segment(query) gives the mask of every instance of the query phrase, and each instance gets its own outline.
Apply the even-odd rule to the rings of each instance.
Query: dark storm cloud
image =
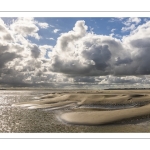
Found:
[[[4,67],[4,66],[7,62],[11,61],[19,56],[15,53],[5,52],[6,53],[1,53],[0,56],[0,68]]]
[[[149,66],[150,62],[150,49],[141,49],[144,50],[140,53],[141,57],[135,58],[136,65],[135,65],[137,68],[136,73],[140,75],[143,75],[150,74],[150,64]]]
[[[143,39],[139,39],[133,40],[132,39],[131,44],[133,47],[142,48],[150,48],[150,38],[141,38]]]
[[[30,45],[31,52],[31,56],[34,58],[38,58],[40,54],[40,50],[38,46],[36,45],[32,45],[31,47]]]
[[[51,69],[49,69],[55,72],[61,72],[67,74],[84,74],[88,73],[92,70],[92,66],[94,65],[90,64],[92,62],[83,62],[86,64],[82,64],[79,60],[75,59],[70,59],[65,61],[64,59],[58,56],[55,56],[52,58]]]
[[[2,53],[10,48],[9,47],[8,45],[4,45],[0,43],[0,53]]]
[[[0,84],[7,85],[16,86],[23,85],[21,86],[25,85],[27,84],[23,81],[24,79],[24,74],[21,73],[16,71],[17,70],[5,68],[2,68],[1,71],[2,71],[1,74]]]
[[[13,39],[11,35],[10,34],[6,34],[3,36],[3,40],[9,41],[13,41]]]
[[[9,41],[13,41],[13,37],[12,36],[8,30],[3,23],[0,22],[1,23],[0,26],[0,35],[1,33],[0,38],[2,40]]]
[[[94,83],[95,81],[95,77],[74,77],[73,80],[74,78],[74,82],[83,82],[90,83],[88,82]]]
[[[119,57],[117,57],[115,65],[128,64],[129,64],[133,61],[132,60],[131,58],[126,58],[122,59]]]
[[[89,60],[93,60],[95,64],[95,68],[98,70],[105,70],[105,69],[107,66],[108,65],[107,62],[111,57],[111,53],[108,47],[108,45],[102,45],[104,46],[99,45],[99,46],[92,45],[92,46],[93,47],[88,50],[84,50],[82,53],[83,57]]]
[[[131,41],[131,45],[133,46],[133,50],[135,48],[137,49],[133,51],[135,52],[132,54],[133,63],[132,64],[133,70],[135,70],[135,72],[133,74],[145,75],[150,74],[150,64],[149,66],[150,62],[150,38],[142,38],[144,39],[139,39]]]
[[[6,31],[4,27],[5,26],[0,25],[0,32],[5,32]]]
[[[35,76],[39,76],[39,77],[43,75],[43,71],[42,70],[38,70],[35,72]]]

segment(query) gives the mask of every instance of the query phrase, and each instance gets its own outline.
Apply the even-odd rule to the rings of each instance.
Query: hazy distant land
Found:
[[[113,89],[115,90],[85,90],[63,91],[57,91],[40,97],[39,99],[32,101],[13,104],[13,106],[25,107],[29,109],[33,109],[48,108],[51,110],[55,110],[65,108],[70,108],[58,114],[57,115],[57,116],[61,121],[72,124],[95,125],[97,125],[113,123],[124,120],[143,117],[147,115],[150,115],[150,90],[142,90],[136,89],[138,90],[117,90]]]

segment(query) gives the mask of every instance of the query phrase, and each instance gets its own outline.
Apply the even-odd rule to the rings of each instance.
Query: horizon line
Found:
[[[0,11],[1,12],[150,12],[150,11],[41,11],[35,10],[37,11]]]

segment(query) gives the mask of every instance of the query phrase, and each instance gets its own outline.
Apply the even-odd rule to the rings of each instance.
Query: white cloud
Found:
[[[123,22],[124,25],[129,26],[134,23],[136,25],[138,25],[141,21],[141,19],[137,17],[132,17]]]
[[[119,19],[121,21],[125,19],[124,17],[117,17],[117,19]]]
[[[121,77],[109,75],[107,76],[106,76],[97,84],[102,85],[108,85],[107,88],[108,88],[112,87],[110,86],[118,88],[120,87],[123,88],[127,87],[126,88],[136,87],[141,88],[145,88],[149,87],[150,80],[150,76],[149,75],[143,76],[125,76]]]
[[[123,40],[126,45],[129,45],[130,41],[131,41],[144,38],[149,38],[150,36],[150,21],[149,21],[145,23],[141,25],[140,25],[134,30],[130,33],[131,34],[125,37],[123,37]]]
[[[136,28],[134,24],[131,24],[131,26],[123,27],[122,27],[121,31],[125,32],[126,31],[131,31],[135,29]]]
[[[108,22],[115,22],[118,21],[116,22],[120,21],[118,22],[122,21],[121,22],[126,18],[122,17],[115,17],[111,18]]]
[[[54,38],[45,38],[49,40],[54,40]]]
[[[116,34],[112,33],[108,35],[110,36],[111,37],[112,37]]]
[[[50,27],[54,28],[54,26],[49,24]]]
[[[49,27],[48,23],[43,23],[39,22],[41,23],[37,23],[39,27],[46,29]]]
[[[12,33],[8,28],[7,30],[7,27],[3,20],[0,18],[0,40],[6,43],[9,42],[14,41],[14,39]]]
[[[140,23],[141,21],[141,19],[137,17],[133,17],[135,18],[129,18],[129,21],[133,23],[133,21],[136,25]]]
[[[59,29],[54,29],[53,32],[56,33],[61,30]]]
[[[49,45],[41,45],[42,46],[39,46],[40,51],[41,49],[41,57],[44,58],[46,54],[47,50],[49,55],[49,52],[53,50],[53,46]]]
[[[144,18],[143,21],[146,22],[150,20],[148,18]]]
[[[127,31],[131,31],[135,29],[137,25],[141,22],[141,19],[137,17],[132,17],[126,20],[127,21],[122,22],[125,26],[126,27],[122,27],[121,31],[126,32]]]
[[[36,25],[36,20],[35,22],[34,18],[19,18],[12,23],[10,27],[14,33],[15,34],[20,34],[25,37],[30,36],[34,37],[34,38],[38,39],[42,38],[38,35],[37,31],[38,33],[39,29]]]
[[[117,29],[111,29],[111,32],[113,32]]]

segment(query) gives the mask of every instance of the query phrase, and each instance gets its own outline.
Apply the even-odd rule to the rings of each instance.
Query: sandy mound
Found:
[[[94,125],[106,124],[111,123],[117,121],[118,121],[135,117],[137,117],[150,114],[150,105],[146,105],[148,106],[145,106],[137,108],[125,109],[121,110],[103,111],[96,111],[78,112],[74,112],[64,113],[60,115],[60,119],[61,119],[66,122],[74,124]]]

